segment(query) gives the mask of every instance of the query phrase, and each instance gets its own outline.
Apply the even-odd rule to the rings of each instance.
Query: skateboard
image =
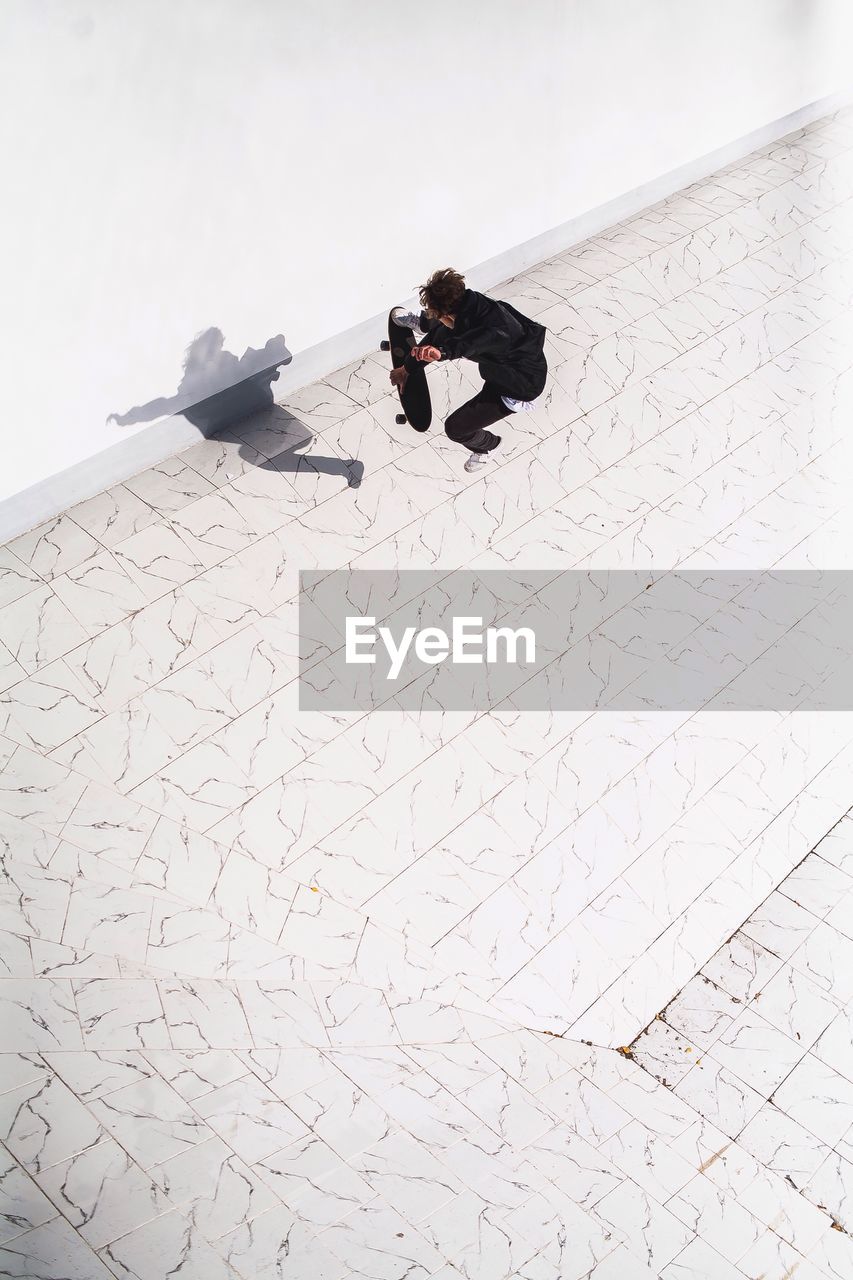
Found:
[[[431,403],[426,374],[426,366],[420,364],[409,375],[403,390],[398,392],[403,412],[396,415],[396,423],[401,426],[407,422],[418,432],[425,432],[430,428],[432,414]],[[383,340],[380,345],[381,350],[390,351],[394,370],[404,364],[405,358],[416,342],[412,329],[400,326],[391,317],[389,312],[388,331],[388,340]]]

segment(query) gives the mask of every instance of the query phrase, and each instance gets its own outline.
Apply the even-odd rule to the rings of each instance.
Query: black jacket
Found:
[[[444,359],[467,358],[477,362],[481,377],[503,394],[519,400],[533,400],[544,390],[547,374],[547,363],[543,351],[546,328],[523,315],[508,303],[494,300],[473,290],[466,289],[456,314],[454,329],[449,329],[440,324],[432,326],[422,343],[438,347]],[[404,363],[410,372],[418,365],[411,354]]]

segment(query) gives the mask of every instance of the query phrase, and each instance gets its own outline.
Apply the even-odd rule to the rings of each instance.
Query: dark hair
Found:
[[[434,272],[426,283],[419,288],[420,301],[423,308],[434,315],[454,315],[466,288],[463,276],[452,268],[443,268]]]

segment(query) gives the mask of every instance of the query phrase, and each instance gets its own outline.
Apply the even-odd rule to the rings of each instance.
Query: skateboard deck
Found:
[[[410,372],[404,388],[399,394],[403,412],[397,415],[398,424],[409,423],[415,431],[426,432],[431,423],[432,412],[425,365],[419,365],[414,371]],[[390,351],[394,370],[401,366],[416,340],[412,330],[398,325],[391,317],[389,312],[388,331],[388,340],[381,343],[381,350]]]

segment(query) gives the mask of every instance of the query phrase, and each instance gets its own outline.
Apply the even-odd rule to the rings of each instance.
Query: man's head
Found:
[[[198,333],[185,352],[184,365],[185,370],[205,368],[217,359],[224,345],[224,336],[220,328],[212,327]]]
[[[431,318],[439,319],[444,322],[454,319],[466,287],[463,276],[452,268],[443,268],[434,272],[426,283],[418,289],[421,305]]]

